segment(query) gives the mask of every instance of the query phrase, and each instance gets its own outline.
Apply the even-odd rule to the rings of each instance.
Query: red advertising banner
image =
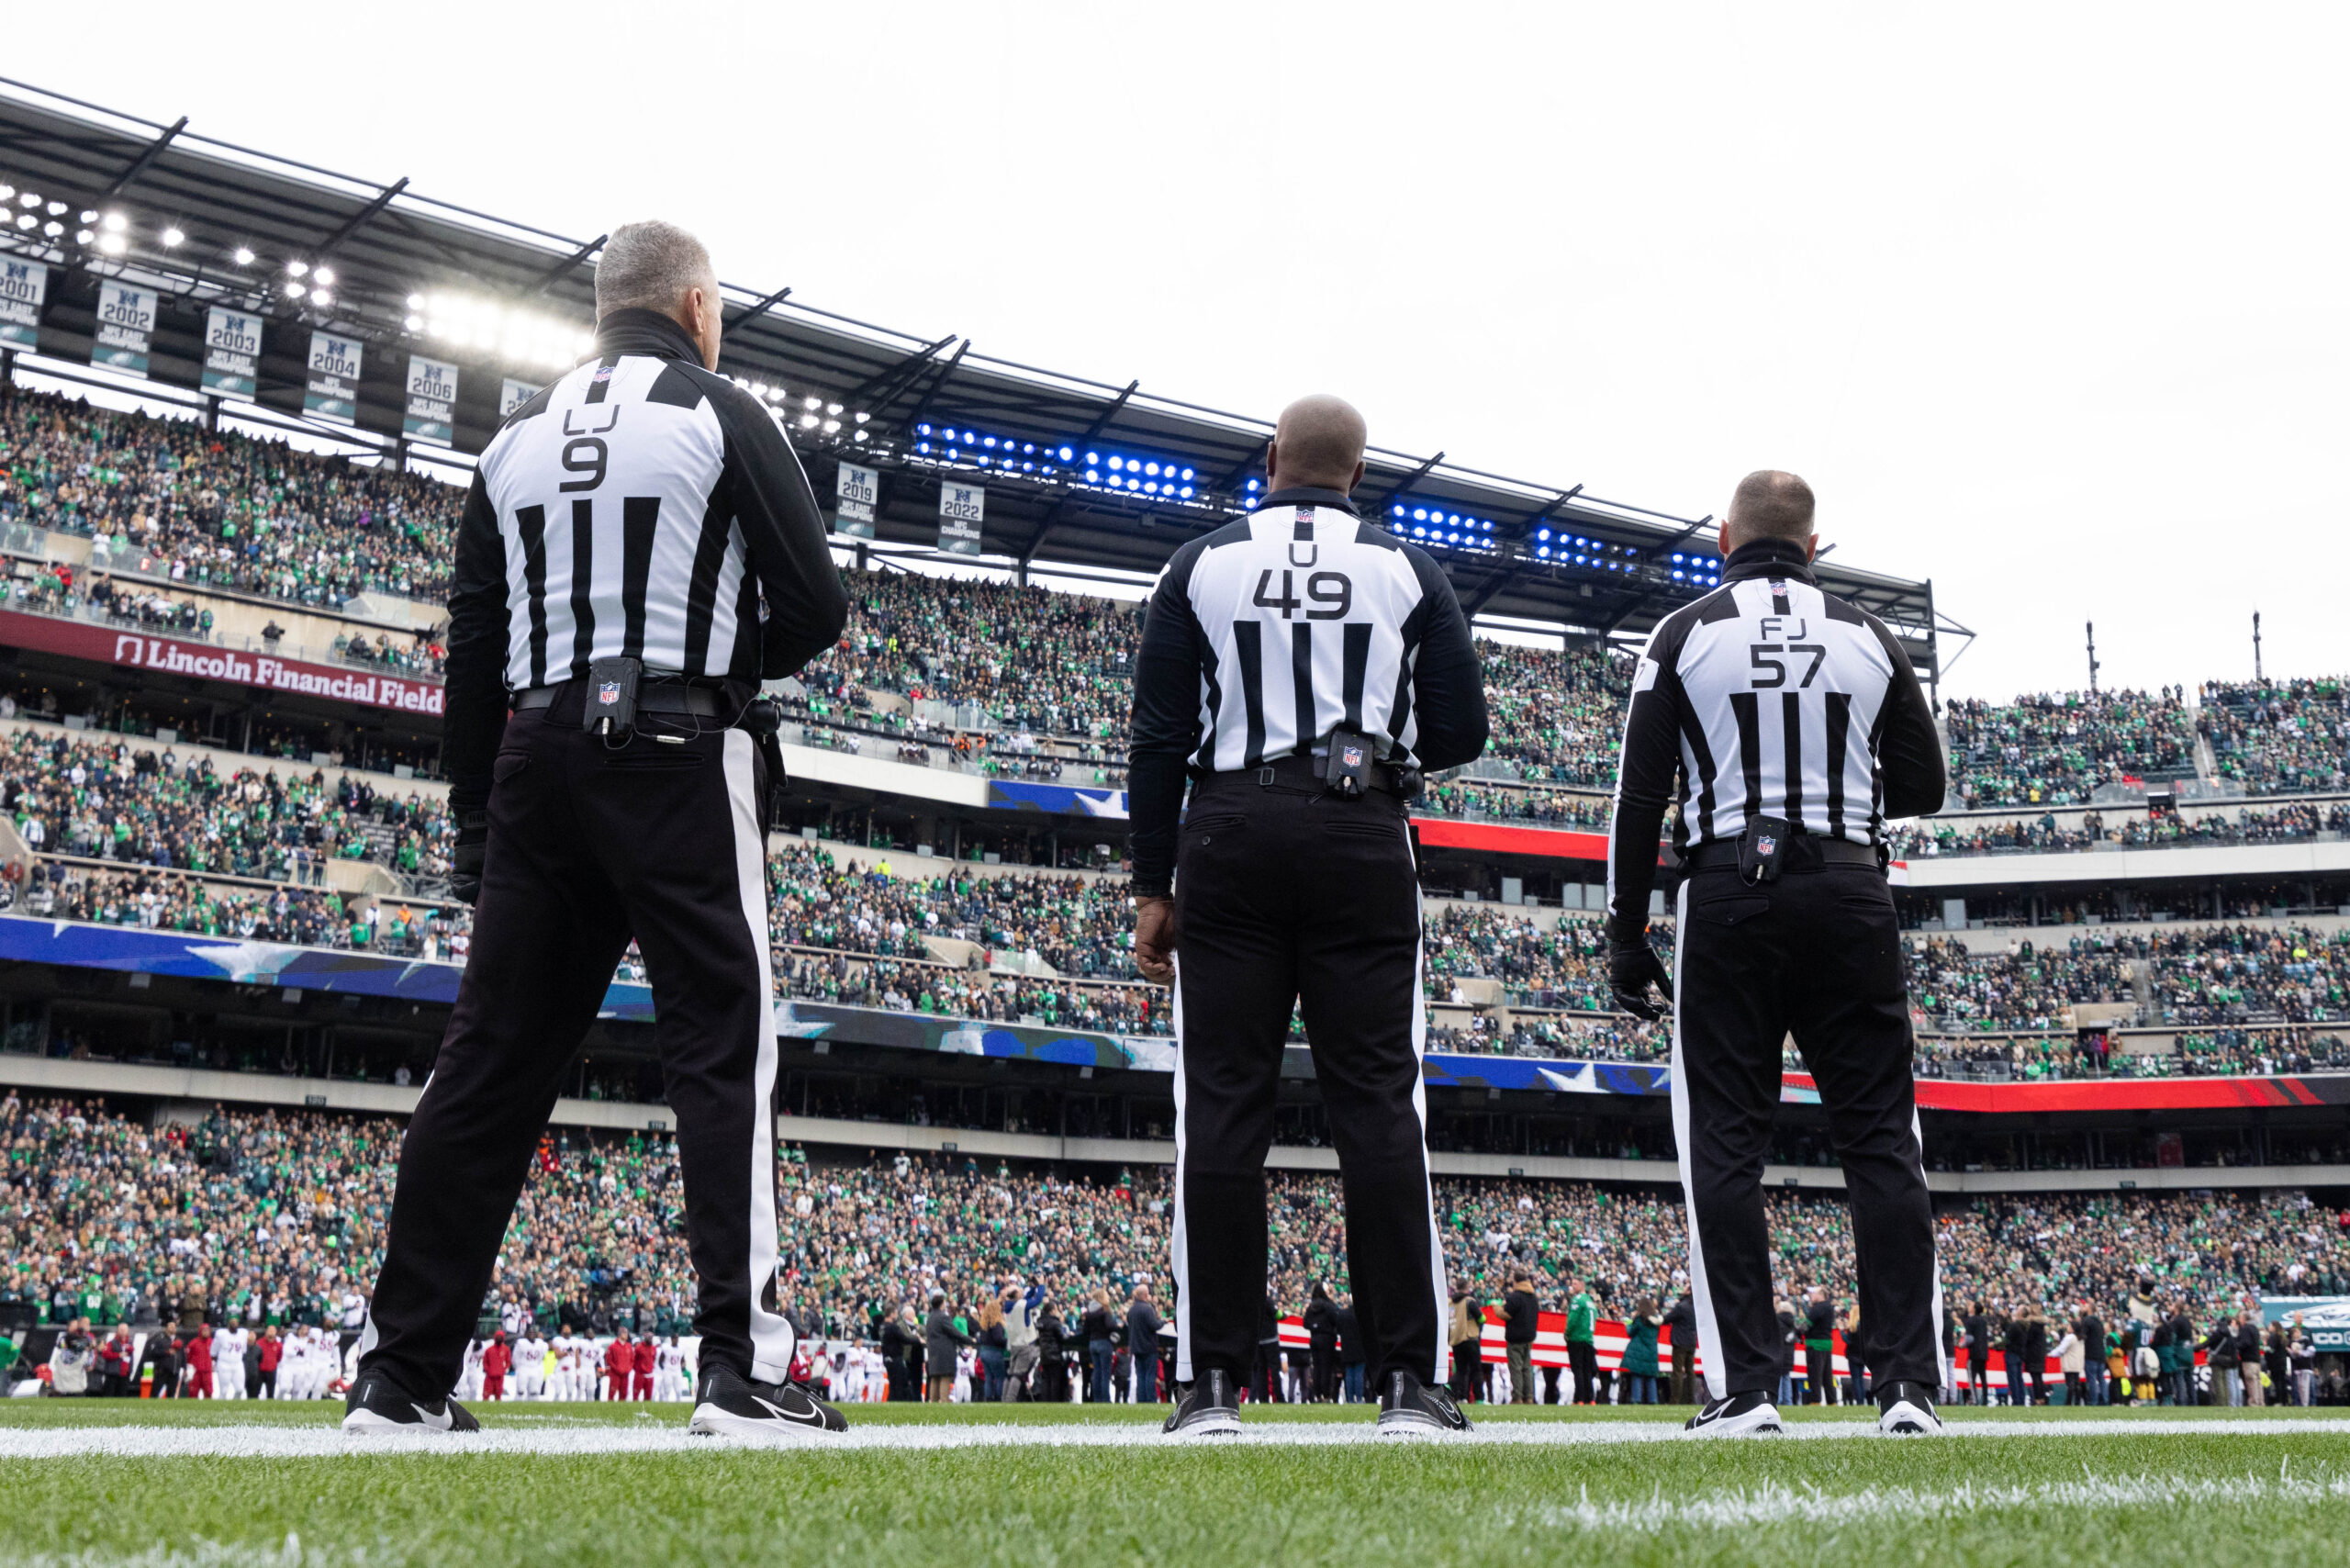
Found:
[[[438,717],[444,711],[445,693],[442,684],[417,678],[324,666],[259,653],[226,649],[209,644],[12,610],[0,610],[0,644],[41,651],[117,666],[225,681],[282,692],[323,697],[376,709]]]

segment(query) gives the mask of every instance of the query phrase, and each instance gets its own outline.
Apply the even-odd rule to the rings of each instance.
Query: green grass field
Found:
[[[683,1441],[683,1406],[493,1406],[478,1444],[357,1447],[329,1434],[339,1406],[20,1402],[0,1406],[0,1564],[460,1563],[1005,1563],[1495,1564],[1575,1562],[1930,1564],[2338,1562],[2350,1555],[2350,1422],[2330,1411],[2021,1411],[2013,1421],[1957,1413],[1947,1439],[1889,1441],[1846,1412],[1802,1413],[1788,1438],[1739,1442],[1664,1441],[1641,1412],[1496,1411],[1469,1441],[1369,1440],[1361,1413],[1321,1407],[1250,1413],[1255,1436],[1213,1445],[1159,1441],[1152,1407],[853,1407],[858,1447],[772,1450]]]

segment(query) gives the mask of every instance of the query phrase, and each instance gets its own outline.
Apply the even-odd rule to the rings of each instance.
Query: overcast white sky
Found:
[[[984,352],[1261,416],[1301,390],[1337,390],[1363,407],[1378,443],[1691,516],[1719,510],[1741,473],[1778,465],[1812,480],[1841,560],[1933,580],[1943,610],[1983,634],[1944,690],[1989,697],[2084,684],[2082,622],[2094,619],[2109,686],[2249,676],[2251,612],[2263,610],[2271,674],[2345,669],[2344,445],[2350,410],[2341,75],[2350,15],[2338,6],[1755,6],[1098,5],[239,6],[233,34],[196,27],[185,6],[22,8],[9,18],[6,74],[192,129],[587,238],[635,216],[669,216],[706,236],[726,277],[927,336],[964,332]]]

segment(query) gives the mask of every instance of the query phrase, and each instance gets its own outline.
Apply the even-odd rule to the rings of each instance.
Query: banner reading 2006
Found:
[[[91,364],[141,377],[149,374],[151,337],[157,322],[157,291],[110,281],[100,282],[95,310],[95,329],[91,355]]]
[[[364,348],[358,340],[314,330],[309,347],[304,411],[313,417],[348,425],[354,424]]]
[[[458,365],[411,353],[407,377],[403,431],[409,440],[443,445],[453,443],[453,407],[456,396]]]

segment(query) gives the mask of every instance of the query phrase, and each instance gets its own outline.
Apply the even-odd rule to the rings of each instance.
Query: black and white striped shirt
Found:
[[[1673,831],[1676,850],[1740,837],[1751,815],[1780,817],[1799,832],[1875,846],[1886,820],[1939,809],[1946,773],[1930,709],[1906,653],[1876,617],[1816,587],[1802,545],[1762,539],[1743,545],[1727,559],[1724,586],[1664,620],[1655,630],[1638,666],[1628,714],[1610,844],[1609,907],[1613,932],[1626,941],[1645,931],[1661,822],[1668,802],[1679,807]]]
[[[1329,734],[1342,726],[1367,733],[1383,761],[1425,769],[1457,766],[1480,755],[1487,729],[1480,666],[1452,587],[1427,554],[1361,518],[1342,492],[1298,487],[1275,491],[1251,514],[1181,547],[1162,572],[1150,601],[1136,678],[1129,803],[1136,891],[1162,891],[1171,879],[1173,839],[1187,772],[1232,771],[1326,749]]]
[[[654,311],[619,310],[599,322],[597,354],[518,408],[482,454],[459,532],[451,606],[445,761],[453,787],[485,797],[508,692],[583,677],[595,658],[640,658],[649,672],[753,682],[792,673],[839,635],[847,607],[820,510],[796,456],[771,414],[746,392],[704,368],[685,329]]]

